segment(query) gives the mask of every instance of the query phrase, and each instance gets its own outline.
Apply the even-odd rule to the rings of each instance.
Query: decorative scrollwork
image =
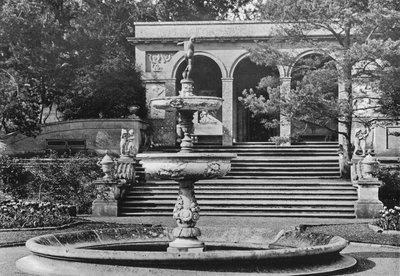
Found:
[[[156,176],[163,178],[169,178],[171,179],[180,177],[183,170],[186,168],[187,164],[183,163],[177,163],[179,164],[174,164],[165,166],[164,168],[160,168],[157,172],[157,174]]]
[[[184,208],[184,203],[182,195],[180,194],[177,199],[177,203],[176,203],[173,211],[173,215],[174,219],[176,219],[179,224],[186,224],[193,225],[199,220],[200,216],[200,208],[194,195],[194,191],[192,191],[191,199],[191,203],[189,207],[190,208]]]
[[[148,54],[148,56],[151,66],[151,71],[154,72],[159,72],[163,71],[164,67],[165,64],[171,60],[173,54],[171,53],[154,53],[152,54]]]
[[[206,168],[204,173],[206,177],[216,177],[220,175],[221,175],[221,165],[219,163],[215,162],[211,162],[207,164],[207,168]]]
[[[176,99],[171,100],[169,104],[172,107],[178,109],[180,109],[184,107],[184,100],[179,98],[174,98]]]

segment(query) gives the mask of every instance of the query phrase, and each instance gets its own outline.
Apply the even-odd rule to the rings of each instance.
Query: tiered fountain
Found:
[[[189,78],[192,65],[193,49],[192,39],[184,44],[187,51],[188,65],[182,81],[182,89],[179,96],[162,98],[152,100],[153,107],[171,111],[176,109],[180,114],[182,121],[181,125],[184,132],[180,153],[153,153],[137,155],[149,175],[163,179],[173,179],[179,183],[179,195],[173,213],[178,225],[172,232],[166,227],[141,227],[83,231],[68,233],[46,235],[30,239],[26,244],[33,254],[17,261],[17,267],[25,272],[40,275],[126,275],[130,274],[151,275],[188,275],[193,274],[198,275],[198,270],[219,276],[221,272],[231,273],[235,271],[271,273],[275,275],[305,275],[338,271],[352,266],[357,262],[352,258],[338,253],[347,246],[347,241],[341,238],[320,234],[309,234],[296,231],[282,231],[270,239],[258,244],[251,243],[219,242],[208,241],[206,246],[198,238],[201,234],[200,229],[195,227],[199,217],[200,208],[195,198],[194,188],[195,182],[201,179],[210,179],[224,176],[230,169],[230,160],[236,158],[234,154],[197,153],[192,151],[192,141],[191,136],[193,112],[215,110],[221,107],[222,99],[214,97],[201,97],[193,95],[193,81]],[[220,229],[226,232],[221,235],[229,237],[230,229]],[[215,235],[207,238],[221,240]]]
[[[201,235],[200,229],[195,226],[199,218],[199,213],[200,209],[195,197],[194,186],[195,182],[201,179],[206,179],[222,177],[230,170],[230,161],[237,155],[225,153],[196,153],[192,152],[192,140],[190,136],[193,126],[193,114],[197,111],[207,111],[220,109],[223,99],[215,97],[201,97],[193,95],[193,81],[189,79],[182,79],[182,89],[179,96],[155,99],[151,101],[152,106],[156,108],[171,111],[177,110],[180,114],[181,120],[181,126],[184,133],[184,138],[182,139],[180,152],[176,153],[160,153],[140,154],[136,157],[140,159],[147,174],[155,178],[166,179],[173,179],[179,183],[179,195],[173,213],[178,225],[172,233],[175,238],[169,245],[168,252],[177,252],[181,251],[192,252],[203,251],[205,244],[196,238]]]

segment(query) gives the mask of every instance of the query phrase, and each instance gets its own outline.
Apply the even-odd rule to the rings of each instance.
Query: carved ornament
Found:
[[[166,63],[167,63],[172,59],[173,53],[149,53],[147,55],[150,62],[151,72],[162,72]]]

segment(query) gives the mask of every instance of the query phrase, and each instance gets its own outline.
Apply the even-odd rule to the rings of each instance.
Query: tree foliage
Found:
[[[144,102],[144,89],[141,83],[139,70],[134,65],[134,47],[128,44],[126,36],[134,36],[134,21],[170,21],[222,19],[239,15],[241,7],[247,5],[251,0],[209,0],[205,1],[195,0],[72,0],[0,0],[0,99],[1,130],[7,133],[18,130],[28,135],[36,135],[40,129],[39,125],[46,122],[47,118],[45,110],[57,108],[63,115],[62,119],[124,117],[129,115],[129,106],[136,105],[141,107],[138,115],[144,116],[146,112]]]
[[[260,112],[276,111],[275,106],[280,106],[280,112],[291,119],[295,119],[327,128],[329,120],[334,120],[341,126],[338,131],[344,138],[345,157],[350,160],[351,152],[351,129],[354,122],[370,125],[375,118],[370,117],[378,111],[389,116],[398,116],[399,95],[398,73],[400,53],[400,24],[400,7],[398,1],[388,0],[364,0],[360,1],[346,0],[259,0],[257,4],[257,17],[279,23],[280,27],[274,39],[251,50],[251,59],[257,63],[268,66],[293,64],[295,57],[294,53],[275,48],[273,42],[281,42],[314,49],[324,58],[334,57],[335,63],[324,61],[325,65],[314,68],[306,66],[291,75],[294,80],[291,92],[286,95],[279,95],[279,88],[270,87],[270,100],[263,101],[266,108]],[[317,30],[323,34],[331,36],[335,41],[319,42],[310,39],[310,35]],[[253,101],[246,104],[260,106],[260,97],[252,96]],[[342,88],[338,97],[337,85],[338,77],[342,82]],[[366,107],[362,102],[368,102],[371,107]],[[354,87],[365,87],[357,90],[353,92]],[[312,64],[312,59],[305,62]]]

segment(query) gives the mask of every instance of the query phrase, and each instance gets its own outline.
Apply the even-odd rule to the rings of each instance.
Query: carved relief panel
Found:
[[[149,112],[149,118],[152,119],[165,119],[165,111],[163,110],[157,109],[151,106],[150,104],[150,100],[154,98],[165,97],[165,84],[163,83],[147,83],[146,86],[146,101]]]
[[[147,52],[146,55],[146,72],[153,72],[157,73],[163,71],[165,66],[172,58],[172,56],[176,53],[174,52]]]

